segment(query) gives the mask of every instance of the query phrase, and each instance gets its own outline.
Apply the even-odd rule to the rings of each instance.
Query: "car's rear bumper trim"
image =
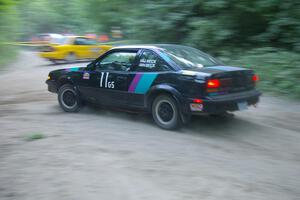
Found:
[[[208,98],[203,99],[203,108],[201,112],[202,113],[220,113],[228,111],[235,111],[239,110],[238,105],[239,102],[245,102],[250,106],[258,103],[261,92],[260,92],[256,90],[252,90],[250,91],[242,92],[233,94],[223,95],[211,97],[206,97]],[[200,113],[198,111],[194,112],[191,111],[192,114],[196,114]]]

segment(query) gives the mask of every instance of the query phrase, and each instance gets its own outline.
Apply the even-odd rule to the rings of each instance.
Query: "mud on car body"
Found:
[[[255,89],[255,85],[258,78],[252,70],[238,67],[226,66],[214,58],[194,48],[178,45],[141,45],[137,46],[122,46],[114,48],[110,50],[83,68],[73,68],[57,70],[50,72],[47,81],[49,91],[58,93],[58,100],[61,107],[68,112],[75,112],[79,110],[85,101],[103,105],[138,111],[144,111],[152,113],[153,118],[157,125],[166,129],[175,129],[188,120],[191,115],[203,113],[212,114],[221,114],[228,111],[245,110],[248,106],[257,104],[261,93]]]

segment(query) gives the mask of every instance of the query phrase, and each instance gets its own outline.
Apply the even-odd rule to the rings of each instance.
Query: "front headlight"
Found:
[[[51,79],[50,75],[48,75],[47,80],[50,80]]]

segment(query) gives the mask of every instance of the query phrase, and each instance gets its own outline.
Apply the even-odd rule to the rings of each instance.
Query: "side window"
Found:
[[[85,38],[76,38],[74,42],[74,45],[84,45]]]
[[[96,45],[97,44],[96,40],[86,38],[85,43],[85,45]]]
[[[166,62],[155,53],[149,50],[144,50],[141,56],[135,71],[142,72],[152,72],[165,71],[169,71],[170,69]]]
[[[102,59],[96,63],[96,70],[104,70],[123,71],[128,71],[133,63],[136,56],[136,52],[114,52],[109,54]]]
[[[96,41],[91,39],[85,38],[81,38],[79,37],[75,39],[74,44],[77,45],[95,45],[96,43]]]

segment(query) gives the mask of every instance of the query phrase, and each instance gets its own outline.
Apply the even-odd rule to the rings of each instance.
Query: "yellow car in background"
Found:
[[[52,43],[45,46],[40,47],[39,56],[55,63],[58,61],[65,61],[69,63],[72,63],[78,60],[93,59],[98,57],[113,47],[109,45],[101,45],[97,44],[97,41],[87,37],[81,36],[63,36],[65,37],[55,39],[50,42]]]

